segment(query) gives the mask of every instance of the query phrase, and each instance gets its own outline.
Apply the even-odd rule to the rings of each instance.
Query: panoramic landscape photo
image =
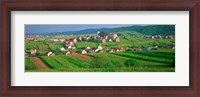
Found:
[[[145,25],[125,24],[25,24],[25,49],[24,53],[25,57],[25,72],[175,72],[175,25],[151,25],[143,24]]]

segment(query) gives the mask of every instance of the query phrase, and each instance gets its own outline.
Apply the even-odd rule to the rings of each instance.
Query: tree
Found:
[[[113,66],[112,62],[109,58],[108,56],[104,55],[96,55],[93,60],[92,67],[97,68],[112,68]]]

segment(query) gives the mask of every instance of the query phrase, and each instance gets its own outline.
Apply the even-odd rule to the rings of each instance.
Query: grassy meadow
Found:
[[[45,70],[37,69],[34,64],[31,60],[31,58],[26,58],[26,63],[30,63],[24,67],[28,68],[32,67],[34,69],[26,69],[26,71],[31,72],[36,72],[34,71],[41,72],[174,72],[175,70],[174,60],[175,58],[175,50],[158,50],[156,51],[139,51],[137,52],[133,51],[114,53],[104,53],[92,54],[88,54],[86,55],[92,57],[92,60],[82,60],[78,58],[71,56],[67,56],[63,55],[48,57],[49,56],[44,56],[38,57],[42,60],[52,69],[48,70]]]

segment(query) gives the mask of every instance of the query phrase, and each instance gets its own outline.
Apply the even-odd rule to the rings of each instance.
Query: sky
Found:
[[[62,24],[63,25],[57,24],[46,24],[48,25],[44,24],[26,24],[25,27],[25,33],[43,33],[58,32],[73,31],[77,31],[87,29],[92,29],[107,28],[114,28],[123,27],[132,26],[132,24],[73,24],[75,25],[69,24],[70,25]]]

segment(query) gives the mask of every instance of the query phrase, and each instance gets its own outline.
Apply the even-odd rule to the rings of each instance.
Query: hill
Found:
[[[175,25],[156,25],[140,26],[135,25],[133,26],[124,27],[114,28],[108,28],[92,29],[86,29],[78,31],[72,31],[56,32],[40,33],[31,33],[33,34],[26,33],[26,35],[71,35],[71,34],[75,35],[82,34],[95,34],[98,32],[96,31],[107,32],[117,32],[119,34],[124,34],[124,31],[126,34],[145,35],[174,35],[175,33]]]
[[[175,25],[152,25],[150,26],[146,26],[142,28],[137,28],[133,30],[135,31],[143,34],[150,35],[174,35],[175,33]]]

